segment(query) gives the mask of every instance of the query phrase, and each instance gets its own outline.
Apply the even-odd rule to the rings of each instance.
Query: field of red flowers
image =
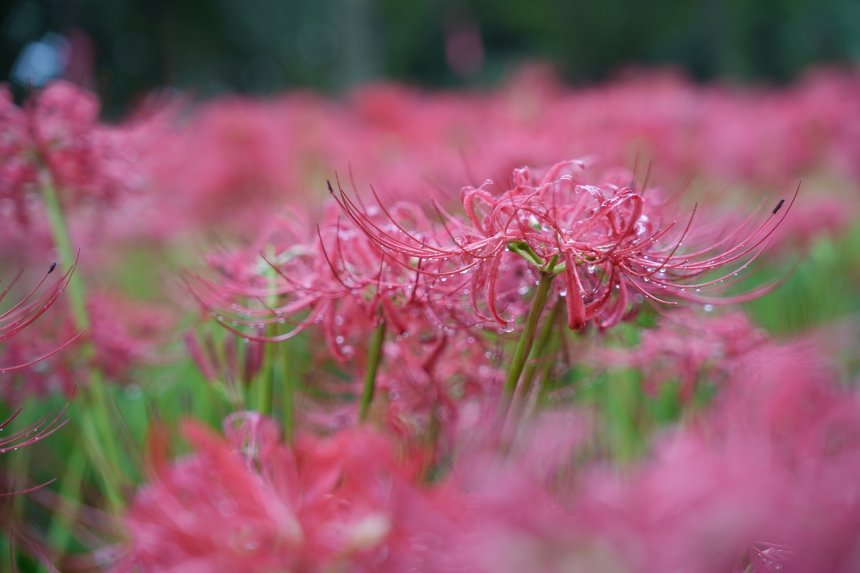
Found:
[[[693,84],[671,73],[646,72],[584,89],[565,86],[540,67],[531,67],[491,91],[426,92],[394,84],[362,87],[338,99],[297,91],[262,100],[234,97],[205,102],[175,95],[149,97],[122,123],[104,123],[96,95],[58,80],[19,103],[0,90],[0,567],[10,571],[207,572],[654,572],[860,572],[860,363],[856,355],[860,315],[860,73],[822,69],[780,89]]]

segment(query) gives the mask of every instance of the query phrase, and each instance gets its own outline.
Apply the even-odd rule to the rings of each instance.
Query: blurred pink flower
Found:
[[[63,81],[57,81],[38,93],[22,108],[16,107],[7,88],[0,90],[0,127],[5,135],[0,140],[0,197],[11,201],[21,222],[28,221],[27,195],[46,183],[56,186],[63,201],[89,201],[112,203],[125,192],[140,189],[144,180],[138,160],[150,139],[147,121],[133,122],[117,126],[109,126],[98,123],[99,103],[96,95]]]
[[[0,396],[17,400],[26,396],[39,396],[58,392],[69,395],[81,380],[80,373],[93,363],[81,361],[81,356],[73,353],[58,355],[55,349],[65,341],[73,338],[90,340],[94,348],[92,359],[112,382],[122,384],[130,382],[131,369],[147,364],[155,364],[159,359],[158,348],[175,319],[161,306],[125,299],[113,294],[103,292],[92,295],[87,305],[91,324],[89,332],[78,332],[63,302],[58,303],[58,312],[52,321],[42,321],[0,349],[0,361],[21,361],[27,356],[36,353],[44,355],[38,364],[30,364],[28,368],[22,368],[15,383],[0,388]]]
[[[420,548],[422,528],[429,528],[436,513],[431,497],[413,485],[416,467],[407,459],[401,459],[386,439],[365,429],[349,430],[328,438],[301,437],[293,447],[278,442],[275,423],[252,413],[242,413],[225,420],[229,443],[197,424],[185,423],[184,433],[196,452],[174,463],[156,459],[150,484],[140,490],[124,519],[130,537],[128,552],[113,571],[268,571],[284,569],[303,571],[325,571],[340,568],[351,571],[401,571],[420,567],[424,553]]]
[[[50,281],[46,288],[42,288],[56,268],[56,264],[52,264],[42,279],[26,294],[13,305],[0,314],[0,343],[8,344],[10,340],[38,319],[52,306],[68,285],[72,275],[74,268]],[[43,419],[30,426],[20,430],[4,433],[0,439],[0,454],[5,454],[35,443],[45,438],[64,426],[67,421],[65,417],[65,406],[56,416]],[[0,362],[0,374],[28,369],[62,350],[75,340],[76,336],[73,336],[41,356],[28,355],[26,361],[14,363]],[[0,418],[0,432],[6,431],[22,411],[18,409],[4,420]],[[0,293],[0,304],[4,300],[20,277],[20,272]],[[17,491],[12,493],[0,492],[0,496],[29,492],[42,486]]]
[[[655,329],[641,329],[638,345],[628,348],[608,348],[601,346],[589,349],[583,358],[587,362],[593,362],[596,368],[619,367],[636,369],[642,375],[644,387],[647,392],[658,392],[661,385],[672,381],[680,383],[678,398],[685,402],[691,398],[697,386],[704,381],[717,385],[726,380],[751,352],[770,341],[765,333],[754,326],[741,311],[715,315],[684,310],[661,314]]]

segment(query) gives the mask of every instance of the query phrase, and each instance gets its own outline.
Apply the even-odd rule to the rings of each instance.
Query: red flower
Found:
[[[405,333],[412,322],[461,327],[469,324],[469,319],[456,308],[457,297],[468,280],[450,280],[443,275],[433,281],[421,280],[422,267],[411,268],[408,255],[387,253],[356,228],[331,204],[312,238],[308,238],[301,217],[293,213],[274,220],[251,247],[234,253],[215,254],[209,257],[210,266],[219,274],[216,279],[199,278],[188,285],[201,305],[227,329],[250,340],[276,342],[288,339],[317,323],[333,355],[341,361],[356,356],[356,346],[366,341],[366,333],[382,318],[394,332]],[[394,212],[403,219],[421,213],[395,207]],[[383,222],[389,211],[367,216]],[[262,332],[268,326],[279,328],[277,335]]]
[[[15,304],[0,315],[0,342],[5,343],[14,337],[44,314],[68,286],[74,267],[61,276],[57,278],[44,289],[42,288],[48,280],[57,265],[53,263],[45,275],[34,288]],[[37,357],[29,357],[23,362],[10,365],[0,365],[0,373],[24,369],[32,366],[58,352],[78,337],[74,336],[49,352]],[[0,294],[0,303],[4,300],[21,276],[20,272]]]
[[[508,327],[528,306],[504,299],[513,293],[526,294],[539,276],[557,276],[555,294],[565,298],[569,328],[581,328],[590,321],[602,328],[612,327],[634,311],[642,299],[672,305],[679,299],[711,304],[734,302],[759,296],[767,288],[735,297],[717,298],[697,294],[704,288],[723,289],[734,275],[748,266],[763,250],[775,229],[785,217],[795,199],[784,209],[782,200],[763,223],[749,230],[745,224],[701,249],[686,246],[694,241],[693,216],[684,224],[668,216],[666,204],[660,200],[659,190],[636,185],[632,173],[622,170],[599,173],[584,160],[562,161],[545,170],[515,169],[511,188],[501,193],[493,192],[494,182],[462,189],[462,205],[465,217],[448,214],[437,206],[442,222],[429,227],[425,219],[417,229],[411,224],[417,217],[405,220],[385,210],[390,220],[381,225],[341,189],[334,195],[348,217],[394,262],[406,257],[427,281],[462,275],[471,277],[470,297],[472,309],[480,320],[493,321]],[[483,295],[487,311],[483,312],[479,297]],[[713,278],[703,278],[713,272],[721,273]]]
[[[425,552],[418,549],[420,527],[426,527],[435,514],[428,495],[412,484],[417,466],[398,457],[388,441],[365,429],[348,430],[329,438],[301,437],[293,447],[278,442],[275,422],[250,412],[233,415],[225,423],[229,444],[197,424],[186,423],[183,431],[196,453],[171,465],[156,459],[157,472],[150,484],[139,491],[124,520],[131,535],[129,551],[115,571],[298,571],[403,571],[418,567]]]
[[[63,275],[58,277],[44,289],[42,288],[55,269],[56,264],[52,264],[48,271],[35,287],[15,304],[0,315],[0,343],[5,343],[39,318],[57,299],[67,286],[74,270],[70,269]],[[56,416],[42,420],[27,428],[0,437],[0,454],[4,454],[40,441],[64,426],[67,421],[64,417],[66,410],[65,406]],[[24,362],[11,365],[0,365],[0,373],[14,371],[30,367],[54,354],[73,342],[76,336],[46,354],[35,358],[31,357]],[[0,422],[0,431],[5,430],[21,412],[20,408],[6,419]],[[0,303],[4,300],[21,275],[20,272],[0,294]],[[13,493],[25,493],[42,486],[18,491]]]
[[[8,198],[15,204],[17,217],[24,223],[28,218],[26,195],[45,183],[45,177],[67,197],[82,198],[111,202],[125,191],[140,187],[142,178],[136,162],[137,156],[149,138],[146,121],[118,126],[106,126],[98,123],[99,103],[96,95],[60,80],[51,84],[22,108],[16,107],[7,88],[0,89],[0,127],[4,135],[0,138],[0,198]]]

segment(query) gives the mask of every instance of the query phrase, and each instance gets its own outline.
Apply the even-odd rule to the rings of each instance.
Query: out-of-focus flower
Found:
[[[8,344],[10,340],[43,315],[59,297],[68,285],[75,268],[70,269],[63,275],[51,282],[47,288],[42,288],[56,269],[56,264],[52,263],[48,271],[40,281],[22,298],[15,304],[0,314],[0,342]],[[74,336],[67,341],[49,352],[37,357],[33,355],[25,361],[17,363],[3,363],[0,367],[0,373],[21,370],[32,366],[58,352],[65,346],[74,340]],[[1,304],[20,278],[20,272],[0,293]]]
[[[48,182],[58,187],[62,196],[77,199],[84,198],[111,202],[126,190],[140,188],[142,181],[135,160],[146,137],[140,125],[106,126],[98,123],[99,103],[95,95],[62,80],[51,84],[23,108],[16,107],[7,88],[0,91],[0,124],[4,134],[0,141],[0,148],[3,158],[0,162],[0,197],[8,199],[18,206],[17,213],[21,217],[28,215],[25,206],[27,193]]]
[[[56,392],[69,394],[80,381],[81,368],[90,368],[95,363],[113,382],[122,383],[132,368],[145,364],[155,363],[158,359],[158,345],[174,320],[169,312],[160,306],[124,299],[112,294],[101,292],[91,297],[87,305],[91,325],[88,332],[78,332],[69,313],[56,317],[54,321],[41,321],[17,338],[6,343],[0,351],[0,361],[18,361],[35,352],[44,356],[37,362],[19,370],[17,382],[0,388],[0,396],[17,399],[23,396],[36,396]],[[88,340],[95,348],[90,361],[84,362],[73,352],[57,356],[56,347],[72,338]],[[59,304],[59,310],[65,305]]]
[[[621,349],[615,348],[594,348],[583,358],[599,367],[603,366],[633,368],[642,374],[645,391],[656,392],[662,384],[674,381],[680,383],[679,398],[686,400],[692,396],[697,384],[706,380],[713,384],[724,381],[745,358],[750,353],[763,344],[769,342],[765,333],[755,327],[743,313],[739,311],[716,315],[693,312],[685,309],[677,312],[669,312],[661,316],[655,329],[642,329],[639,343],[634,347]]]
[[[257,341],[250,341],[228,333],[219,339],[210,333],[199,337],[188,331],[183,337],[186,349],[200,371],[209,383],[222,385],[220,387],[235,404],[241,403],[243,388],[248,385],[260,371],[264,353],[263,344]]]
[[[10,340],[43,315],[59,297],[68,285],[75,268],[70,269],[64,274],[49,282],[50,275],[54,272],[56,265],[52,264],[46,274],[33,289],[0,315],[0,343],[8,344]],[[65,408],[54,417],[42,420],[25,429],[3,435],[0,439],[0,454],[4,454],[40,441],[66,424]],[[28,356],[25,362],[10,363],[4,362],[0,363],[0,374],[27,369],[57,353],[74,341],[75,335],[41,356]],[[6,429],[22,411],[18,410],[4,420],[0,421],[0,432]],[[20,277],[20,272],[0,294],[1,304]],[[49,281],[47,288],[42,287]]]
[[[184,433],[196,452],[171,464],[163,460],[155,460],[151,482],[140,490],[124,519],[130,536],[128,553],[113,570],[118,571],[250,571],[327,571],[340,568],[351,571],[387,571],[420,570],[428,548],[422,550],[422,532],[431,530],[437,514],[431,497],[413,484],[416,468],[409,459],[401,459],[386,439],[365,429],[347,430],[329,438],[300,438],[293,447],[278,443],[275,423],[252,413],[243,413],[226,420],[229,443],[192,422],[184,425]]]
[[[408,256],[386,254],[363,233],[353,227],[334,205],[329,206],[314,238],[308,239],[298,216],[287,216],[277,219],[249,249],[209,257],[210,266],[220,273],[216,279],[195,281],[189,285],[198,300],[225,328],[251,340],[275,342],[290,338],[317,323],[334,357],[340,360],[350,359],[357,355],[356,346],[366,342],[366,334],[379,320],[383,320],[397,333],[405,333],[415,321],[454,328],[468,325],[468,320],[454,303],[465,281],[442,277],[433,284],[421,279],[422,268],[409,268]],[[413,214],[411,210],[393,207],[394,211],[405,216]],[[263,330],[273,327],[277,330],[276,335]]]
[[[713,407],[687,426],[680,426],[657,441],[649,456],[622,471],[590,452],[590,428],[583,413],[543,414],[500,443],[491,426],[459,436],[451,474],[442,487],[454,489],[461,511],[444,544],[447,550],[437,571],[513,572],[525,569],[552,572],[583,570],[611,573],[675,571],[759,573],[828,571],[847,572],[857,569],[860,532],[860,499],[852,482],[860,464],[860,402],[856,392],[835,386],[826,361],[806,340],[784,345],[766,344],[752,351],[737,367]]]

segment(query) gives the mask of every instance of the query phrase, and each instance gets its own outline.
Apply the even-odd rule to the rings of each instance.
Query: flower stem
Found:
[[[278,350],[275,343],[267,342],[264,348],[263,366],[260,373],[257,378],[257,407],[259,412],[266,417],[271,416],[272,412],[272,403],[274,380],[278,374],[278,370],[276,362],[278,358]],[[269,334],[273,334],[271,328]]]
[[[279,349],[275,343],[267,342],[264,348],[262,367],[257,382],[257,405],[260,413],[267,417],[272,415],[273,392],[275,380],[279,373],[278,362],[279,356]],[[267,264],[264,271],[269,288],[274,292],[276,288],[277,276],[275,269]],[[276,294],[269,294],[265,303],[272,307],[277,306],[277,298]],[[271,324],[266,327],[266,334],[273,337],[276,333],[278,326]],[[270,258],[274,256],[272,249],[268,249]]]
[[[296,356],[292,349],[292,345],[284,345],[280,356],[282,368],[282,405],[283,407],[282,418],[284,438],[288,443],[292,440],[295,427],[295,398],[298,382],[298,365],[296,362]]]
[[[561,303],[561,298],[553,307],[545,320],[543,326],[535,344],[534,350],[535,360],[528,364],[523,375],[523,383],[521,387],[521,394],[526,400],[533,386],[539,366],[537,359],[544,356],[553,334],[557,326],[556,321]]]
[[[368,362],[363,389],[360,401],[359,416],[359,421],[365,421],[375,392],[376,377],[382,358],[383,343],[385,338],[386,326],[384,319],[380,317],[373,334],[368,352]]]
[[[535,295],[522,332],[516,347],[515,352],[507,372],[504,388],[504,408],[507,409],[513,397],[533,345],[540,317],[548,301],[550,288],[555,275],[547,272],[541,272],[537,290]]]
[[[73,267],[76,259],[71,246],[71,241],[57,194],[52,184],[47,182],[42,185],[42,194],[54,241],[63,268],[67,270]],[[80,273],[76,273],[70,279],[66,290],[75,326],[78,330],[87,331],[90,325],[86,307],[83,284],[80,278]]]
[[[48,532],[48,539],[51,549],[59,555],[64,554],[72,537],[72,528],[77,518],[81,506],[77,499],[80,494],[81,488],[86,472],[87,459],[82,444],[76,441],[67,460],[63,475],[59,485],[58,500],[59,509],[55,511],[55,516],[52,520]]]
[[[85,436],[91,460],[105,459],[105,464],[97,464],[101,471],[106,497],[114,510],[118,511],[121,507],[121,497],[119,493],[119,483],[122,472],[115,432],[111,428],[109,414],[109,404],[100,369],[91,363],[94,355],[94,349],[90,339],[84,339],[81,354],[88,364],[89,383],[86,388],[83,401],[86,411],[81,413],[82,421],[85,425],[92,424],[92,434]],[[70,269],[75,263],[71,240],[57,193],[52,183],[48,180],[43,182],[41,189],[46,212],[51,228],[54,241],[63,268]],[[76,329],[89,333],[90,323],[87,311],[83,284],[79,272],[70,278],[67,290],[72,316]]]

